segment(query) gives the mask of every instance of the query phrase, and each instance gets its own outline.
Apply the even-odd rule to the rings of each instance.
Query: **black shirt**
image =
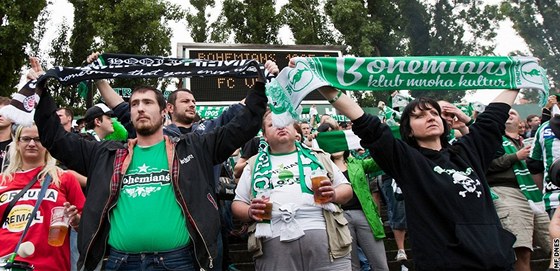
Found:
[[[341,206],[343,210],[362,210],[362,207],[357,196],[353,190],[353,197],[346,203]],[[348,170],[344,170],[343,173],[347,180],[350,180],[348,173]]]

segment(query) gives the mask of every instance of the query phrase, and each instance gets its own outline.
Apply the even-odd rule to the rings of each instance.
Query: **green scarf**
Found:
[[[254,167],[252,170],[252,178],[251,191],[253,198],[260,192],[268,189],[272,190],[274,188],[271,182],[272,166],[270,159],[269,147],[267,143],[264,139],[261,139],[259,149],[260,151],[257,155]],[[314,170],[319,168],[324,169],[324,167],[312,153],[312,150],[306,146],[296,141],[295,143],[297,152],[299,174],[301,190],[304,193],[313,194],[313,191],[306,185],[304,171],[304,167],[308,167]]]
[[[499,89],[516,89],[525,88],[538,89],[540,93],[540,103],[544,105],[548,96],[549,85],[545,70],[540,67],[536,58],[528,57],[480,57],[458,56],[426,56],[424,57],[328,57],[296,58],[294,62],[294,68],[286,67],[267,86],[266,92],[269,99],[269,104],[273,113],[273,121],[276,126],[284,127],[291,123],[291,118],[297,119],[299,115],[296,109],[307,94],[320,87],[329,86],[343,90],[358,91],[415,90],[446,90]]]
[[[542,204],[543,195],[535,183],[526,165],[525,161],[522,160],[517,162],[513,165],[513,169],[521,191],[530,203],[532,205],[537,205]],[[503,143],[502,145],[506,154],[514,154],[518,151],[514,144],[507,137],[503,136]]]

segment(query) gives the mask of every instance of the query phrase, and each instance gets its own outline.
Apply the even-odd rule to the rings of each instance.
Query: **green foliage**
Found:
[[[50,49],[48,53],[52,60],[51,65],[62,66],[71,66],[70,36],[71,33],[70,28],[65,19],[62,24],[58,27],[56,37],[52,40]],[[72,109],[76,115],[80,115],[84,113],[84,108],[86,108],[84,101],[78,94],[77,90],[77,85],[72,85],[64,87],[58,84],[58,90],[51,93],[57,104],[62,107],[68,107]]]
[[[188,28],[191,32],[191,36],[195,42],[205,42],[210,39],[207,34],[209,29],[208,22],[206,15],[206,8],[210,8],[214,7],[215,1],[201,0],[191,0],[190,4],[195,8],[196,12],[195,14],[187,13],[185,18],[186,18],[188,24]]]
[[[327,27],[327,19],[319,8],[319,0],[291,0],[288,4],[284,5],[281,9],[279,16],[282,24],[287,24],[292,31],[296,44],[313,44],[326,45],[335,43],[335,39],[331,31]]]
[[[275,1],[271,0],[248,0],[244,1],[234,0],[224,0],[222,12],[220,16],[222,20],[212,26],[216,32],[212,40],[217,39],[227,40],[231,34],[236,43],[261,44],[278,44],[277,34],[279,27],[279,19],[276,13],[274,5]]]
[[[560,4],[552,0],[528,1],[521,0],[514,2],[504,1],[499,9],[513,21],[513,27],[529,46],[530,50],[533,55],[541,60],[541,65],[547,69],[548,76],[557,84],[560,80]]]
[[[94,51],[144,55],[170,56],[171,51],[171,39],[172,31],[167,23],[173,20],[179,20],[184,17],[184,13],[180,7],[163,0],[127,0],[123,1],[101,0],[70,0],[75,9],[75,25],[70,45],[72,49],[72,63],[81,67],[89,54]],[[158,85],[158,79],[120,79],[114,81],[114,87],[134,87],[140,85]]]
[[[0,96],[8,96],[16,91],[15,87],[18,83],[20,78],[20,69],[27,61],[28,56],[25,53],[24,48],[32,39],[34,24],[38,16],[47,3],[43,0],[30,0],[26,1],[1,1],[0,6],[0,60],[2,64],[0,67]]]

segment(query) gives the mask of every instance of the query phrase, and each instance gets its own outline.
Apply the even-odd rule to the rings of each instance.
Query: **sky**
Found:
[[[530,55],[527,44],[517,35],[512,27],[512,22],[508,19],[499,24],[496,40],[496,48],[493,53],[498,56],[502,55],[506,55],[510,52],[519,50]],[[73,6],[66,0],[50,0],[53,4],[50,8],[52,19],[48,23],[47,28],[46,39],[41,43],[42,47],[46,47],[50,42],[49,38],[54,38],[56,30],[65,18],[68,24],[72,25],[73,19]],[[177,43],[189,43],[194,42],[186,28],[186,23],[184,20],[179,22],[173,22],[170,26],[173,30],[173,35],[171,39],[172,47],[172,56],[177,56],[176,47]],[[464,98],[469,102],[474,101],[478,101],[488,104],[501,90],[486,90],[484,91],[479,91],[474,95]],[[294,44],[293,36],[287,26],[280,29],[279,34],[281,40],[283,44]],[[215,21],[220,12],[212,12],[215,10],[221,10],[221,1],[216,1],[216,7],[212,10],[206,11],[210,16],[210,21]],[[170,2],[181,5],[185,8],[190,8],[188,1],[182,0],[167,0]],[[282,5],[286,4],[289,0],[276,0],[276,7],[278,11]],[[485,2],[489,4],[495,4],[501,0],[486,0]]]

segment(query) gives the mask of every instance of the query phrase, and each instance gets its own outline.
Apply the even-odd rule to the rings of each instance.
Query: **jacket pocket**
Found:
[[[459,267],[467,269],[478,269],[491,270],[495,269],[502,270],[507,269],[512,267],[515,260],[513,245],[516,239],[514,235],[507,231],[497,224],[457,224],[455,228],[455,234],[458,242],[449,244],[446,253],[447,266],[452,267]]]
[[[334,220],[336,221],[336,229],[337,239],[339,240],[341,248],[342,247],[351,246],[352,244],[352,239],[348,226],[348,222],[346,218],[344,217],[343,212],[333,213]]]
[[[323,212],[326,224],[329,246],[330,253],[333,258],[339,258],[348,255],[351,249],[352,239],[348,226],[348,222],[344,216],[342,211],[331,212],[324,210]]]
[[[248,236],[248,252],[252,253],[253,254],[253,258],[257,258],[263,254],[262,249],[262,242],[260,238],[256,238],[255,234],[256,230],[256,223],[252,223],[248,228],[247,232]]]

